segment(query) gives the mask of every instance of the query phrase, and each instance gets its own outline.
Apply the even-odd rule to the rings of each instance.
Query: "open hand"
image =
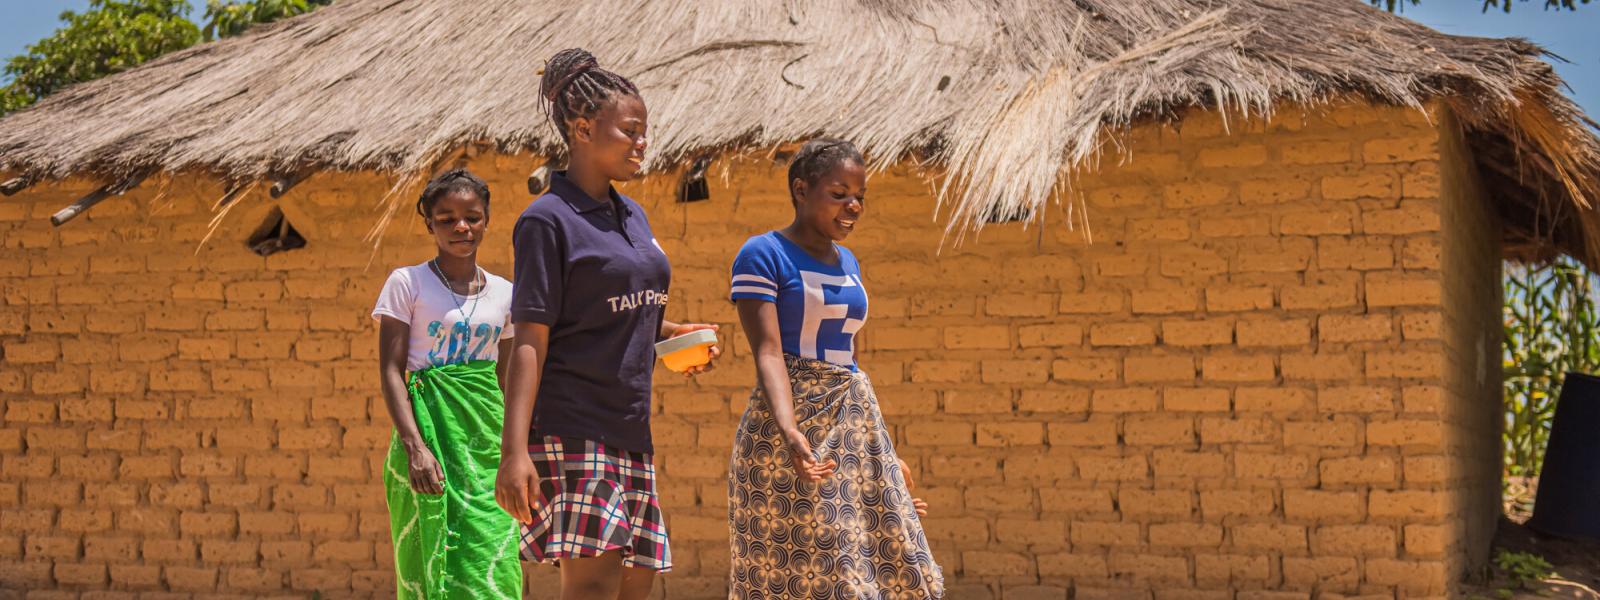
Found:
[[[809,441],[804,435],[796,431],[786,435],[786,440],[796,474],[803,482],[819,482],[831,476],[837,467],[837,462],[831,459],[824,462],[819,462],[814,458]]]

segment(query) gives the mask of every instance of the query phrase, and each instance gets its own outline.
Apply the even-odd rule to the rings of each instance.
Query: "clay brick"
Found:
[[[1189,566],[1188,559],[1183,557],[1172,557],[1143,554],[1129,554],[1111,553],[1108,563],[1113,575],[1119,577],[1130,577],[1137,581],[1176,582],[1185,582],[1189,580]]]
[[[1350,447],[1357,445],[1361,440],[1359,427],[1354,423],[1343,421],[1332,422],[1289,422],[1283,424],[1286,445],[1295,446]]]
[[[944,393],[944,412],[952,414],[964,414],[997,413],[1009,414],[1013,411],[1010,393],[997,393],[993,391],[962,391],[952,390]]]
[[[1436,137],[1391,138],[1367,140],[1362,147],[1362,157],[1365,162],[1374,164],[1379,163],[1411,162],[1437,160],[1439,156]]]
[[[1374,314],[1370,315],[1323,315],[1318,319],[1318,337],[1323,341],[1340,343],[1357,342],[1384,341],[1392,339],[1394,330],[1392,318],[1386,314]]]
[[[1240,549],[1267,550],[1290,552],[1304,551],[1308,546],[1308,536],[1306,527],[1296,525],[1261,523],[1259,524],[1244,524],[1231,526],[1228,531],[1232,546]],[[1286,505],[1288,501],[1288,492],[1286,492]]]
[[[1195,547],[1214,547],[1222,545],[1223,527],[1214,524],[1198,523],[1163,523],[1149,525],[1149,542],[1151,546],[1178,547],[1182,548]]]
[[[1318,391],[1317,398],[1318,411],[1326,413],[1383,413],[1395,411],[1395,407],[1393,390],[1389,388],[1368,386],[1350,386],[1344,387],[1325,388]]]
[[[1118,506],[1125,517],[1144,517],[1151,516],[1174,517],[1190,517],[1195,510],[1193,493],[1187,490],[1146,490],[1124,489],[1117,493]]]
[[[1370,493],[1368,511],[1373,517],[1409,519],[1441,519],[1447,514],[1448,496],[1446,492],[1403,490],[1374,490]]]
[[[1089,340],[1092,345],[1116,347],[1148,345],[1155,343],[1156,337],[1154,328],[1150,323],[1127,323],[1096,324],[1089,329]]]
[[[1085,479],[1097,481],[1140,481],[1149,478],[1150,468],[1144,456],[1120,457],[1087,456],[1078,456],[1073,460],[1080,476]]]
[[[1402,320],[1402,335],[1407,341],[1420,340],[1437,340],[1442,339],[1444,334],[1443,323],[1444,315],[1435,312],[1405,314]]]
[[[1053,360],[1051,373],[1054,380],[1066,382],[1101,382],[1114,381],[1118,378],[1120,362],[1115,359],[1093,358],[1072,358]]]
[[[1267,580],[1270,576],[1271,562],[1267,556],[1253,555],[1215,555],[1203,554],[1195,556],[1196,580],[1203,583],[1244,582],[1257,582]]]
[[[917,383],[944,383],[971,382],[978,378],[978,363],[969,361],[919,361],[911,363],[911,381]]]
[[[1224,203],[1232,196],[1233,191],[1230,187],[1217,183],[1196,181],[1166,186],[1163,191],[1164,200],[1163,205],[1169,209],[1179,209],[1212,206]]]
[[[1155,290],[1134,290],[1131,294],[1131,309],[1136,314],[1164,314],[1190,312],[1196,311],[1200,305],[1198,291],[1189,289],[1157,289]]]
[[[987,383],[1041,383],[1049,380],[1051,363],[1041,360],[983,360],[982,365],[982,382]]]
[[[1365,514],[1365,493],[1353,491],[1329,491],[1284,489],[1283,494],[1285,517],[1292,522],[1323,523],[1359,523]]]
[[[1224,477],[1229,473],[1225,456],[1213,451],[1199,452],[1172,450],[1158,450],[1152,453],[1152,464],[1156,478],[1164,479],[1187,479],[1217,477]]]
[[[1284,557],[1282,564],[1284,582],[1290,586],[1301,589],[1320,588],[1326,590],[1353,590],[1360,580],[1360,572],[1356,559],[1342,556],[1320,556],[1318,557]]]
[[[1061,314],[1097,314],[1114,313],[1121,310],[1123,306],[1123,295],[1115,292],[1087,292],[1081,293],[1061,294],[1058,310]]]
[[[1055,311],[1056,300],[1054,294],[1001,294],[989,296],[985,302],[985,313],[991,316],[1002,317],[1042,317],[1051,316]]]
[[[1157,395],[1155,389],[1143,388],[1128,388],[1124,389],[1112,389],[1094,390],[1091,402],[1091,411],[1098,413],[1141,412],[1155,411],[1157,404]]]
[[[1357,306],[1358,298],[1356,287],[1350,284],[1322,284],[1320,285],[1287,285],[1281,289],[1281,303],[1285,310],[1322,310]]]
[[[1324,270],[1356,270],[1360,271],[1393,269],[1395,262],[1394,244],[1385,238],[1369,237],[1360,237],[1353,239],[1347,239],[1340,237],[1320,237],[1317,243],[1317,268]]]
[[[1368,378],[1436,378],[1444,376],[1444,358],[1436,351],[1412,351],[1410,352],[1371,352],[1366,355],[1366,374]]]
[[[1017,409],[1025,413],[1078,413],[1087,411],[1089,406],[1089,391],[1079,389],[1029,389],[1022,391],[1017,402]]]
[[[1209,250],[1187,246],[1162,250],[1160,271],[1163,276],[1202,279],[1227,272],[1228,260],[1216,252]]]
[[[1180,218],[1159,218],[1157,219],[1133,219],[1128,224],[1128,236],[1135,240],[1160,241],[1180,241],[1190,239],[1190,230],[1187,220]]]
[[[1393,198],[1399,196],[1398,180],[1395,174],[1381,171],[1368,171],[1355,175],[1322,177],[1321,184],[1322,198],[1329,200],[1338,200],[1360,198]]]
[[[1259,319],[1242,319],[1236,325],[1236,336],[1238,345],[1242,347],[1260,347],[1301,346],[1310,344],[1310,321],[1303,319],[1275,320]]]
[[[1230,410],[1230,395],[1226,389],[1208,388],[1164,388],[1162,406],[1165,411],[1199,412],[1224,412]]]
[[[1440,283],[1435,279],[1372,280],[1366,282],[1366,302],[1369,308],[1405,306],[1441,306],[1441,296]]]
[[[1334,235],[1348,235],[1354,232],[1350,213],[1339,211],[1301,211],[1284,215],[1279,222],[1279,231],[1284,235],[1313,235],[1317,236]]]
[[[1365,560],[1364,568],[1366,582],[1373,584],[1394,586],[1407,593],[1417,595],[1442,594],[1449,577],[1447,565],[1441,561],[1410,561],[1381,558]]]
[[[1272,356],[1256,355],[1207,355],[1202,358],[1202,373],[1206,381],[1231,382],[1249,382],[1272,381],[1276,376]]]
[[[935,422],[931,423],[912,423],[906,426],[906,435],[909,443],[917,445],[957,445],[972,444],[974,440],[974,426],[969,423],[948,423]]]
[[[1267,150],[1264,145],[1256,144],[1242,145],[1218,148],[1203,149],[1196,155],[1199,166],[1208,168],[1257,166],[1264,164],[1267,160]]]
[[[1071,540],[1075,547],[1084,546],[1105,546],[1116,547],[1139,546],[1142,541],[1140,525],[1136,523],[1115,523],[1080,521],[1074,521],[1070,527]]]
[[[1436,420],[1397,420],[1369,422],[1366,428],[1366,437],[1368,445],[1381,446],[1404,446],[1422,450],[1436,450],[1444,448],[1444,425]]]
[[[1149,270],[1149,261],[1147,256],[1139,254],[1125,254],[1119,255],[1102,256],[1094,260],[1095,274],[1101,277],[1131,277],[1144,275]],[[1063,295],[1063,304],[1067,297],[1072,295]]]
[[[1053,446],[1113,446],[1117,444],[1118,436],[1117,422],[1110,419],[1099,418],[1081,422],[1052,422],[1047,425],[1049,443]]]
[[[1124,378],[1129,383],[1160,382],[1186,382],[1193,381],[1196,375],[1194,359],[1188,356],[1145,356],[1143,357],[1130,357],[1124,360]]]
[[[977,423],[976,435],[977,445],[981,447],[1008,447],[1041,445],[1045,440],[1045,424],[1037,422],[1015,422],[1011,423]]]
[[[1393,527],[1378,525],[1339,525],[1318,527],[1311,531],[1311,548],[1314,553],[1333,556],[1379,557],[1394,556],[1397,549],[1397,536]]]
[[[1428,455],[1430,456],[1408,456],[1403,459],[1403,465],[1402,469],[1404,480],[1408,487],[1415,487],[1419,484],[1444,483],[1451,479],[1452,462],[1448,457],[1442,456]]]
[[[1249,311],[1273,308],[1273,293],[1271,288],[1256,286],[1220,286],[1205,288],[1206,310],[1212,312],[1226,312]]]
[[[1286,164],[1296,165],[1331,164],[1347,162],[1353,159],[1351,143],[1344,141],[1312,141],[1287,144],[1279,148],[1280,160]]]
[[[1023,576],[1032,576],[1034,563],[1030,556],[1020,553],[988,551],[968,551],[962,553],[962,561],[965,572],[969,573],[974,576],[1012,577]]]
[[[1284,355],[1281,359],[1281,369],[1284,379],[1294,381],[1306,381],[1329,382],[1360,379],[1362,371],[1360,354],[1352,353],[1324,352],[1315,354],[1301,353]]]
[[[1188,347],[1212,345],[1226,345],[1232,342],[1234,330],[1232,321],[1221,319],[1204,319],[1206,320],[1176,321],[1164,321],[1161,325],[1161,342],[1168,345]]]
[[[882,350],[927,349],[937,348],[940,344],[939,329],[927,327],[878,327],[869,330],[864,340],[869,347]],[[1003,348],[1008,347],[1009,336],[1005,327],[999,327],[999,346],[990,346]],[[949,345],[950,334],[948,330],[944,333],[946,346],[954,348],[961,347]]]
[[[1395,460],[1387,456],[1359,456],[1357,457],[1325,458],[1319,464],[1320,479],[1324,485],[1355,484],[1392,484],[1398,481],[1398,468]]]
[[[1364,231],[1370,235],[1404,235],[1439,231],[1441,226],[1438,209],[1430,203],[1407,201],[1398,209],[1373,210],[1365,211],[1362,215],[1362,226]]]
[[[1037,559],[1038,572],[1040,576],[1047,577],[1102,578],[1109,576],[1109,569],[1104,556],[1099,554],[1079,554],[1057,553],[1040,555]]]
[[[1315,252],[1314,246],[1309,238],[1286,238],[1277,240],[1260,242],[1241,242],[1232,270],[1237,273],[1289,273],[1306,271]]]
[[[1157,191],[1153,188],[1142,186],[1125,186],[1096,190],[1088,194],[1088,199],[1091,204],[1099,207],[1118,208],[1154,205],[1157,201]]]
[[[1307,180],[1287,177],[1243,181],[1239,185],[1239,197],[1242,204],[1278,204],[1306,198],[1310,195],[1311,182]]]
[[[1243,412],[1292,412],[1304,409],[1311,405],[1311,391],[1306,389],[1278,387],[1259,388],[1255,387],[1240,387],[1235,391],[1234,409]]]
[[[1448,551],[1453,534],[1450,527],[1445,525],[1434,525],[1410,524],[1403,527],[1404,549],[1408,555],[1423,557],[1441,557]]]
[[[1023,326],[1018,329],[1018,339],[1020,347],[1024,348],[1047,347],[1066,347],[1079,346],[1082,342],[1084,333],[1081,326],[1070,324],[1049,324],[1045,325],[1031,325]]]
[[[1130,418],[1124,425],[1125,430],[1124,439],[1127,444],[1137,446],[1184,445],[1192,445],[1195,440],[1195,429],[1193,420],[1158,416]],[[1153,403],[1150,410],[1154,410]]]

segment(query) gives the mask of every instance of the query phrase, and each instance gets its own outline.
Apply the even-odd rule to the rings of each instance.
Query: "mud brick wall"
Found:
[[[1114,156],[1072,181],[1094,241],[1052,206],[1043,229],[997,223],[959,246],[945,241],[926,179],[903,166],[871,178],[867,217],[849,243],[863,262],[872,310],[859,344],[895,437],[934,511],[925,523],[956,598],[1278,599],[1445,596],[1463,568],[1482,560],[1497,493],[1496,377],[1496,357],[1498,237],[1445,115],[1355,105],[1305,113],[1286,110],[1270,123],[1197,113],[1176,128],[1142,127],[1129,139],[1127,160]],[[242,200],[203,248],[218,186],[192,174],[151,182],[56,230],[45,216],[93,188],[87,180],[41,186],[0,202],[0,476],[0,589],[38,591],[28,597],[239,595],[387,596],[393,588],[380,466],[390,431],[377,386],[374,329],[366,315],[388,269],[428,259],[433,250],[404,202],[376,254],[365,238],[393,181],[376,175],[318,174],[276,203],[310,242],[306,248],[259,258],[242,243],[275,204],[258,192]],[[716,597],[727,568],[726,457],[754,372],[726,292],[730,259],[745,239],[789,221],[780,165],[750,157],[714,163],[710,201],[678,205],[666,176],[627,187],[646,207],[675,271],[669,318],[721,323],[730,350],[719,370],[690,384],[662,371],[655,420],[660,478],[678,566],[659,586],[667,599]],[[482,262],[493,272],[510,274],[509,232],[535,158],[490,155],[471,164],[494,185],[493,220]],[[540,566],[529,574],[534,598],[549,596],[556,573]]]

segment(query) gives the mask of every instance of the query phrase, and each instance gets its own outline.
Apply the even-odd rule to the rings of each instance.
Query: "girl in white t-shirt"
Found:
[[[438,247],[438,256],[422,264],[396,269],[388,278],[371,314],[379,323],[380,366],[383,394],[395,428],[384,470],[395,558],[397,598],[519,598],[521,582],[517,522],[497,506],[494,493],[503,415],[500,356],[510,345],[512,283],[478,268],[475,258],[489,219],[489,192],[484,182],[464,169],[445,172],[429,182],[416,207]]]

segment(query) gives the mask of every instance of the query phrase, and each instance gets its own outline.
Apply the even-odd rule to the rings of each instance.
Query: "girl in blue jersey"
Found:
[[[866,177],[863,158],[850,142],[826,139],[805,143],[790,165],[788,181],[796,218],[786,228],[749,238],[734,261],[730,294],[754,353],[758,382],[736,434],[730,464],[731,598],[941,598],[943,577],[931,554],[919,520],[922,504],[910,496],[904,464],[897,458],[870,383],[855,361],[854,336],[867,321],[868,301],[859,263],[849,250],[837,244],[853,231],[865,210]]]

